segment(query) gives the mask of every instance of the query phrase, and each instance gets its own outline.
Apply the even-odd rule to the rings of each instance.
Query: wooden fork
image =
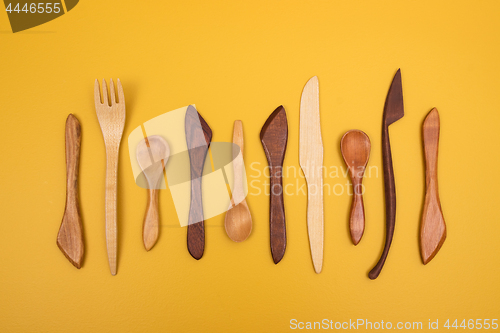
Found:
[[[110,88],[111,106],[109,102],[106,81],[103,79],[102,88],[102,104],[99,83],[96,78],[94,92],[95,106],[98,119],[103,134],[106,151],[106,185],[105,204],[106,238],[109,266],[112,275],[116,275],[117,259],[117,176],[119,149],[120,144],[125,122],[125,100],[121,82],[117,78],[118,102],[116,100],[113,80],[110,80]]]

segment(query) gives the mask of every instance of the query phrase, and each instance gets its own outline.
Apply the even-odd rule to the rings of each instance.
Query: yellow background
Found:
[[[0,13],[0,203],[0,332],[23,332],[288,331],[291,319],[302,321],[363,319],[395,322],[439,320],[441,327],[446,319],[491,319],[500,317],[499,166],[500,74],[500,1],[211,1],[107,1],[85,0],[61,18],[24,32],[11,34],[6,12]],[[140,238],[147,193],[133,182],[126,138],[133,129],[157,115],[194,103],[213,130],[213,141],[231,141],[234,120],[241,119],[244,125],[248,177],[257,174],[249,169],[250,162],[267,163],[258,135],[268,115],[282,103],[288,112],[289,136],[285,165],[298,167],[299,100],[305,82],[315,74],[319,77],[321,117],[326,166],[343,166],[338,142],[344,132],[355,127],[368,133],[373,144],[369,165],[379,167],[380,174],[366,179],[365,209],[367,217],[365,235],[357,248],[351,244],[347,226],[350,196],[325,196],[325,257],[323,273],[316,275],[312,268],[306,226],[306,195],[285,197],[288,244],[284,260],[274,266],[269,249],[268,196],[248,196],[255,229],[248,240],[238,245],[229,240],[223,227],[224,214],[207,220],[205,256],[199,261],[192,259],[186,248],[186,229],[179,227],[169,191],[160,194],[162,227],[158,244],[147,254]],[[119,176],[119,256],[117,277],[110,276],[106,255],[104,223],[105,148],[93,104],[94,78],[121,78],[126,96],[127,118],[121,149]],[[435,259],[423,267],[419,254],[418,235],[424,192],[424,168],[420,125],[431,107],[437,107],[441,117],[439,173],[441,199],[449,236]],[[74,113],[81,122],[83,135],[80,171],[80,199],[85,239],[85,255],[82,270],[75,269],[56,247],[56,237],[64,209],[65,190],[64,124],[68,113]],[[386,264],[378,280],[372,281],[366,276],[379,257],[384,239],[383,178],[381,174],[381,124],[384,100],[396,68],[402,69],[405,117],[390,127],[398,202],[395,238]],[[324,179],[328,185],[345,184],[345,177]],[[304,183],[303,178],[286,177],[285,183]]]

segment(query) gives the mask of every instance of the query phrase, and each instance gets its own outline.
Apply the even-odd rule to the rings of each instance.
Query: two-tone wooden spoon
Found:
[[[350,231],[352,242],[357,246],[363,235],[365,227],[365,215],[363,201],[363,191],[362,182],[366,166],[367,165],[370,153],[371,145],[369,138],[365,133],[359,130],[350,130],[344,134],[341,140],[341,150],[343,158],[346,164],[347,165],[353,188],[353,197],[350,216]]]
[[[446,238],[446,226],[441,207],[438,189],[437,166],[438,151],[440,127],[440,120],[438,110],[434,107],[426,117],[423,124],[423,139],[426,168],[426,192],[421,224],[420,241],[421,256],[424,264],[426,264],[433,259],[443,244]]]
[[[81,129],[79,121],[74,115],[70,114],[67,118],[66,123],[65,135],[66,155],[66,203],[63,217],[57,237],[57,245],[66,257],[78,270],[81,266],[84,253],[84,246],[82,226],[82,222],[79,210],[78,191],[78,182],[81,136]]]
[[[243,148],[243,126],[240,120],[234,121],[233,143],[239,147],[239,149],[233,149],[233,160],[234,184],[232,193],[231,208],[226,212],[225,221],[225,230],[230,239],[236,242],[240,242],[246,240],[249,236],[252,230],[252,218],[245,196],[243,171],[244,173]]]
[[[281,261],[284,255],[286,247],[286,229],[282,179],[283,171],[283,163],[286,150],[288,134],[287,118],[285,110],[283,106],[279,106],[268,118],[261,130],[260,137],[270,168],[270,241],[272,258],[275,264]]]
[[[193,106],[190,105],[186,111],[185,120],[185,129],[188,152],[190,160],[191,189],[190,206],[188,221],[187,242],[188,250],[192,257],[198,260],[203,256],[205,244],[204,215],[203,214],[202,188],[202,178],[205,161],[212,137],[212,131],[206,122]]]
[[[141,140],[137,146],[136,151],[136,155],[138,163],[143,172],[148,184],[148,198],[146,211],[143,223],[143,242],[146,250],[149,251],[157,242],[159,231],[159,220],[158,201],[159,187],[163,174],[163,170],[168,160],[170,153],[169,145],[163,137],[157,135],[153,135]]]

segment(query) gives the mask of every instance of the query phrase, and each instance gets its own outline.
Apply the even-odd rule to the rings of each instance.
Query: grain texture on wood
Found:
[[[399,69],[394,77],[385,102],[382,129],[382,149],[384,180],[385,201],[386,221],[386,236],[384,248],[380,258],[376,265],[369,273],[369,279],[376,279],[379,275],[385,263],[392,241],[395,227],[396,209],[396,195],[394,175],[388,127],[393,123],[400,119],[404,116],[404,112],[402,88],[401,73]]]
[[[148,184],[148,198],[146,211],[143,222],[143,242],[146,250],[149,251],[157,242],[159,231],[159,217],[158,200],[159,188],[163,175],[163,170],[168,160],[170,154],[169,145],[165,139],[157,135],[153,135],[141,140],[137,146],[136,153],[136,157],[139,165],[142,170]]]
[[[300,114],[299,159],[301,169],[303,170],[307,184],[308,191],[307,212],[307,224],[311,255],[314,269],[317,274],[321,273],[323,264],[324,232],[323,172],[323,145],[321,133],[319,102],[319,86],[318,79],[315,75],[306,84],[301,95]]]
[[[435,107],[429,113],[425,119],[423,125],[423,139],[426,169],[426,192],[421,224],[420,239],[420,246],[423,263],[426,264],[433,259],[443,244],[446,238],[446,226],[442,212],[438,189],[437,165],[440,127],[440,120],[438,111]]]
[[[78,181],[81,137],[81,130],[80,123],[74,115],[70,114],[67,118],[65,131],[66,161],[66,202],[63,217],[57,237],[57,245],[66,257],[78,270],[81,266],[84,253],[84,246],[82,220],[80,214],[78,188]]]
[[[363,235],[365,227],[365,214],[363,200],[363,187],[362,182],[370,154],[371,144],[367,135],[363,132],[359,130],[350,130],[344,134],[341,140],[341,150],[343,158],[347,166],[351,180],[353,189],[353,197],[350,216],[350,231],[352,242],[357,246]]]
[[[286,227],[283,194],[283,185],[282,181],[283,167],[283,163],[286,150],[288,134],[287,118],[285,110],[283,106],[279,106],[269,117],[261,130],[260,137],[269,164],[270,174],[270,238],[271,252],[274,263],[276,264],[283,258],[286,247]]]
[[[109,267],[112,275],[116,275],[117,271],[117,182],[119,149],[123,132],[125,121],[125,102],[123,90],[120,80],[118,78],[117,83],[117,88],[118,102],[116,96],[113,80],[110,80],[110,100],[108,97],[106,81],[103,79],[102,90],[102,103],[98,79],[95,81],[94,96],[96,112],[103,136],[105,144],[106,154],[105,221],[106,239]]]
[[[198,260],[203,256],[205,244],[204,217],[203,214],[202,188],[202,178],[205,161],[212,137],[212,132],[209,126],[193,106],[189,106],[186,112],[185,121],[185,125],[186,139],[190,161],[191,189],[189,217],[188,218],[187,242],[188,250],[192,257]]]
[[[239,147],[238,149],[233,148],[233,166],[234,182],[232,194],[231,207],[226,213],[225,220],[225,230],[230,239],[236,242],[240,242],[246,240],[250,235],[252,228],[252,217],[245,197],[244,182],[244,169],[243,150],[244,146],[243,131],[243,126],[240,120],[234,121],[233,143]]]

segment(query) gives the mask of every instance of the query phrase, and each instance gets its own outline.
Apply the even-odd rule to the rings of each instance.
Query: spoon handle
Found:
[[[285,215],[283,195],[282,174],[282,166],[271,166],[270,167],[270,239],[271,251],[274,263],[276,264],[281,261],[284,255],[286,247],[286,234]]]
[[[365,223],[365,216],[363,200],[362,191],[362,186],[361,181],[357,178],[352,178],[353,192],[353,199],[351,208],[350,221],[350,230],[352,242],[357,245],[361,239],[364,233]]]
[[[243,175],[243,150],[244,146],[242,121],[236,120],[234,123],[233,139],[233,143],[238,146],[239,146],[239,150],[233,147],[233,165],[234,181],[232,195],[232,203],[236,205],[241,202],[245,199]]]
[[[76,117],[70,114],[66,121],[65,135],[66,155],[66,203],[65,210],[57,238],[57,245],[66,257],[76,268],[80,269],[84,251],[83,235],[82,226],[82,222],[79,211],[78,192],[78,185],[79,163],[81,139],[81,129],[80,124]]]
[[[388,129],[388,125],[384,124],[382,134],[382,146],[383,160],[384,182],[385,200],[386,210],[386,236],[384,248],[381,257],[373,269],[369,273],[369,278],[373,280],[377,278],[381,271],[385,263],[392,241],[395,227],[396,207],[396,198],[394,174],[393,167],[391,150]]]
[[[143,240],[145,248],[148,252],[156,243],[158,238],[159,228],[159,221],[158,198],[159,189],[148,189],[148,198],[146,211],[143,224]]]
[[[422,217],[420,237],[422,262],[426,264],[433,259],[443,244],[446,238],[446,227],[441,207],[438,190],[437,167],[438,150],[440,126],[440,121],[438,112],[435,107],[428,114],[423,124],[423,138],[426,167],[426,193]]]

